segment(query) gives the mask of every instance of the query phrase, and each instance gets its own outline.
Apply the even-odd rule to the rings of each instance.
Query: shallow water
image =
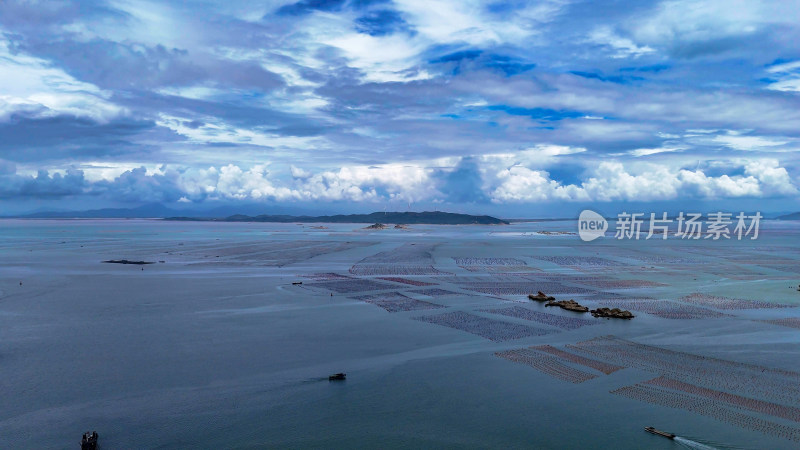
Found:
[[[485,311],[517,306],[570,319],[575,314],[527,301],[524,295],[490,291],[502,285],[513,291],[538,286],[596,290],[596,296],[553,293],[558,299],[573,298],[591,307],[601,306],[606,295],[667,300],[667,316],[690,306],[677,301],[691,292],[800,306],[800,224],[788,222],[762,222],[762,236],[756,241],[616,241],[608,237],[586,244],[573,235],[543,235],[538,231],[575,231],[572,222],[518,223],[507,226],[414,226],[409,230],[366,231],[353,224],[326,224],[327,230],[292,224],[191,223],[139,220],[1,220],[0,225],[0,435],[0,448],[62,448],[75,446],[84,430],[96,429],[105,448],[246,447],[389,447],[680,448],[678,443],[642,431],[647,425],[727,448],[796,448],[797,442],[691,412],[614,395],[609,392],[654,378],[656,374],[632,366],[607,375],[574,365],[596,376],[577,385],[496,356],[495,352],[546,344],[560,348],[607,334],[651,346],[800,373],[800,330],[763,321],[800,316],[800,308],[717,310],[719,318],[674,319],[637,311],[634,321],[595,320],[598,324],[566,329]],[[500,341],[412,318],[461,311],[503,323],[551,329],[552,333]],[[392,291],[445,308],[391,312],[353,297]],[[332,292],[307,275],[328,272],[389,285],[388,290],[347,292],[362,285],[340,285]],[[513,258],[526,264],[512,269],[487,264],[488,258]],[[800,423],[750,411],[751,416],[798,429]],[[147,266],[104,264],[102,260],[121,259],[155,261]],[[613,288],[615,279],[652,282],[634,288]],[[399,277],[436,284],[420,287],[378,278]],[[327,374],[345,371],[346,382],[328,383]],[[429,288],[448,290],[455,295],[425,295]],[[593,284],[581,284],[581,278],[593,277]],[[348,271],[358,262],[358,277]]]

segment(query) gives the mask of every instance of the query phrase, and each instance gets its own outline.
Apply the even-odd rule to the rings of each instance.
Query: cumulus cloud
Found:
[[[515,157],[513,153],[469,156],[464,158],[432,160],[400,165],[348,166],[333,170],[311,172],[293,167],[284,174],[264,164],[245,168],[232,164],[204,169],[181,167],[133,168],[108,179],[87,180],[82,170],[71,169],[63,173],[41,171],[35,176],[20,175],[8,170],[0,176],[0,192],[3,198],[16,197],[57,198],[84,194],[125,201],[168,202],[200,202],[212,200],[288,202],[299,201],[358,202],[375,205],[391,202],[475,203],[490,202],[497,204],[575,202],[658,201],[695,199],[699,200],[793,196],[800,192],[786,169],[775,159],[738,159],[719,162],[718,167],[726,167],[729,173],[711,175],[709,168],[689,169],[649,163],[628,165],[615,161],[604,161],[586,169],[586,176],[572,184],[555,178],[545,167],[556,163],[529,158],[527,149]],[[571,151],[544,146],[548,152],[567,154]]]
[[[177,3],[142,1],[40,2],[0,1],[0,77],[8,82],[0,88],[0,171],[3,198],[23,204],[35,197],[102,199],[109,202],[304,201],[380,204],[387,201],[511,205],[528,202],[641,201],[699,198],[795,198],[800,164],[797,153],[800,136],[799,64],[795,50],[800,34],[797,2],[686,0],[573,4],[566,0],[491,2],[475,0],[314,1]]]
[[[709,176],[703,170],[672,169],[658,165],[641,166],[638,170],[632,170],[617,162],[601,162],[589,177],[578,184],[564,185],[550,178],[547,172],[534,170],[524,167],[513,167],[497,174],[499,185],[493,192],[493,199],[498,202],[510,201],[519,202],[556,201],[560,200],[608,202],[615,201],[655,201],[693,198],[698,199],[715,199],[791,195],[799,192],[787,172],[776,160],[747,161],[742,167],[745,175],[731,175]]]

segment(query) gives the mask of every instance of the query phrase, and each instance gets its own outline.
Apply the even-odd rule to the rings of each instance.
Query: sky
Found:
[[[621,210],[800,211],[800,0],[608,1],[340,0],[252,1],[4,0],[0,4],[0,213],[138,206],[155,202],[176,208],[247,207],[273,211],[361,212],[387,210],[442,210],[519,217],[559,217],[589,208],[611,214]]]

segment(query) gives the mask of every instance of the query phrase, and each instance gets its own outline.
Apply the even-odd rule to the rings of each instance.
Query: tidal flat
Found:
[[[403,229],[364,230],[364,224],[323,224],[176,222],[157,220],[0,220],[0,448],[75,448],[84,430],[97,430],[104,448],[398,448],[403,447],[676,449],[691,441],[722,448],[798,448],[800,439],[800,221],[763,221],[758,240],[615,240],[610,236],[586,243],[573,234],[575,222],[519,222],[501,226],[412,225]],[[618,307],[636,314],[633,320],[606,319],[545,306],[526,297],[538,291],[590,307]],[[668,431],[685,440],[677,442],[643,432],[645,425]],[[329,382],[328,374],[347,372],[346,382]],[[110,264],[103,261],[147,262],[151,264]]]

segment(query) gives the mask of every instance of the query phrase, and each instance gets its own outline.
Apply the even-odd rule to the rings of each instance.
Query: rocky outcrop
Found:
[[[387,228],[387,226],[381,223],[375,223],[375,224],[365,227],[365,229],[383,229]]]
[[[575,300],[571,299],[570,300],[556,301],[553,300],[544,305],[548,307],[553,306],[557,306],[563,309],[576,312],[587,312],[589,311],[588,307],[583,306],[578,303]]]
[[[540,291],[535,295],[531,294],[527,295],[530,300],[541,301],[553,301],[556,299],[552,296],[549,296]]]
[[[622,319],[631,319],[635,317],[631,312],[626,310],[622,310],[618,308],[607,308],[603,307],[592,310],[589,312],[595,317],[617,318]]]

